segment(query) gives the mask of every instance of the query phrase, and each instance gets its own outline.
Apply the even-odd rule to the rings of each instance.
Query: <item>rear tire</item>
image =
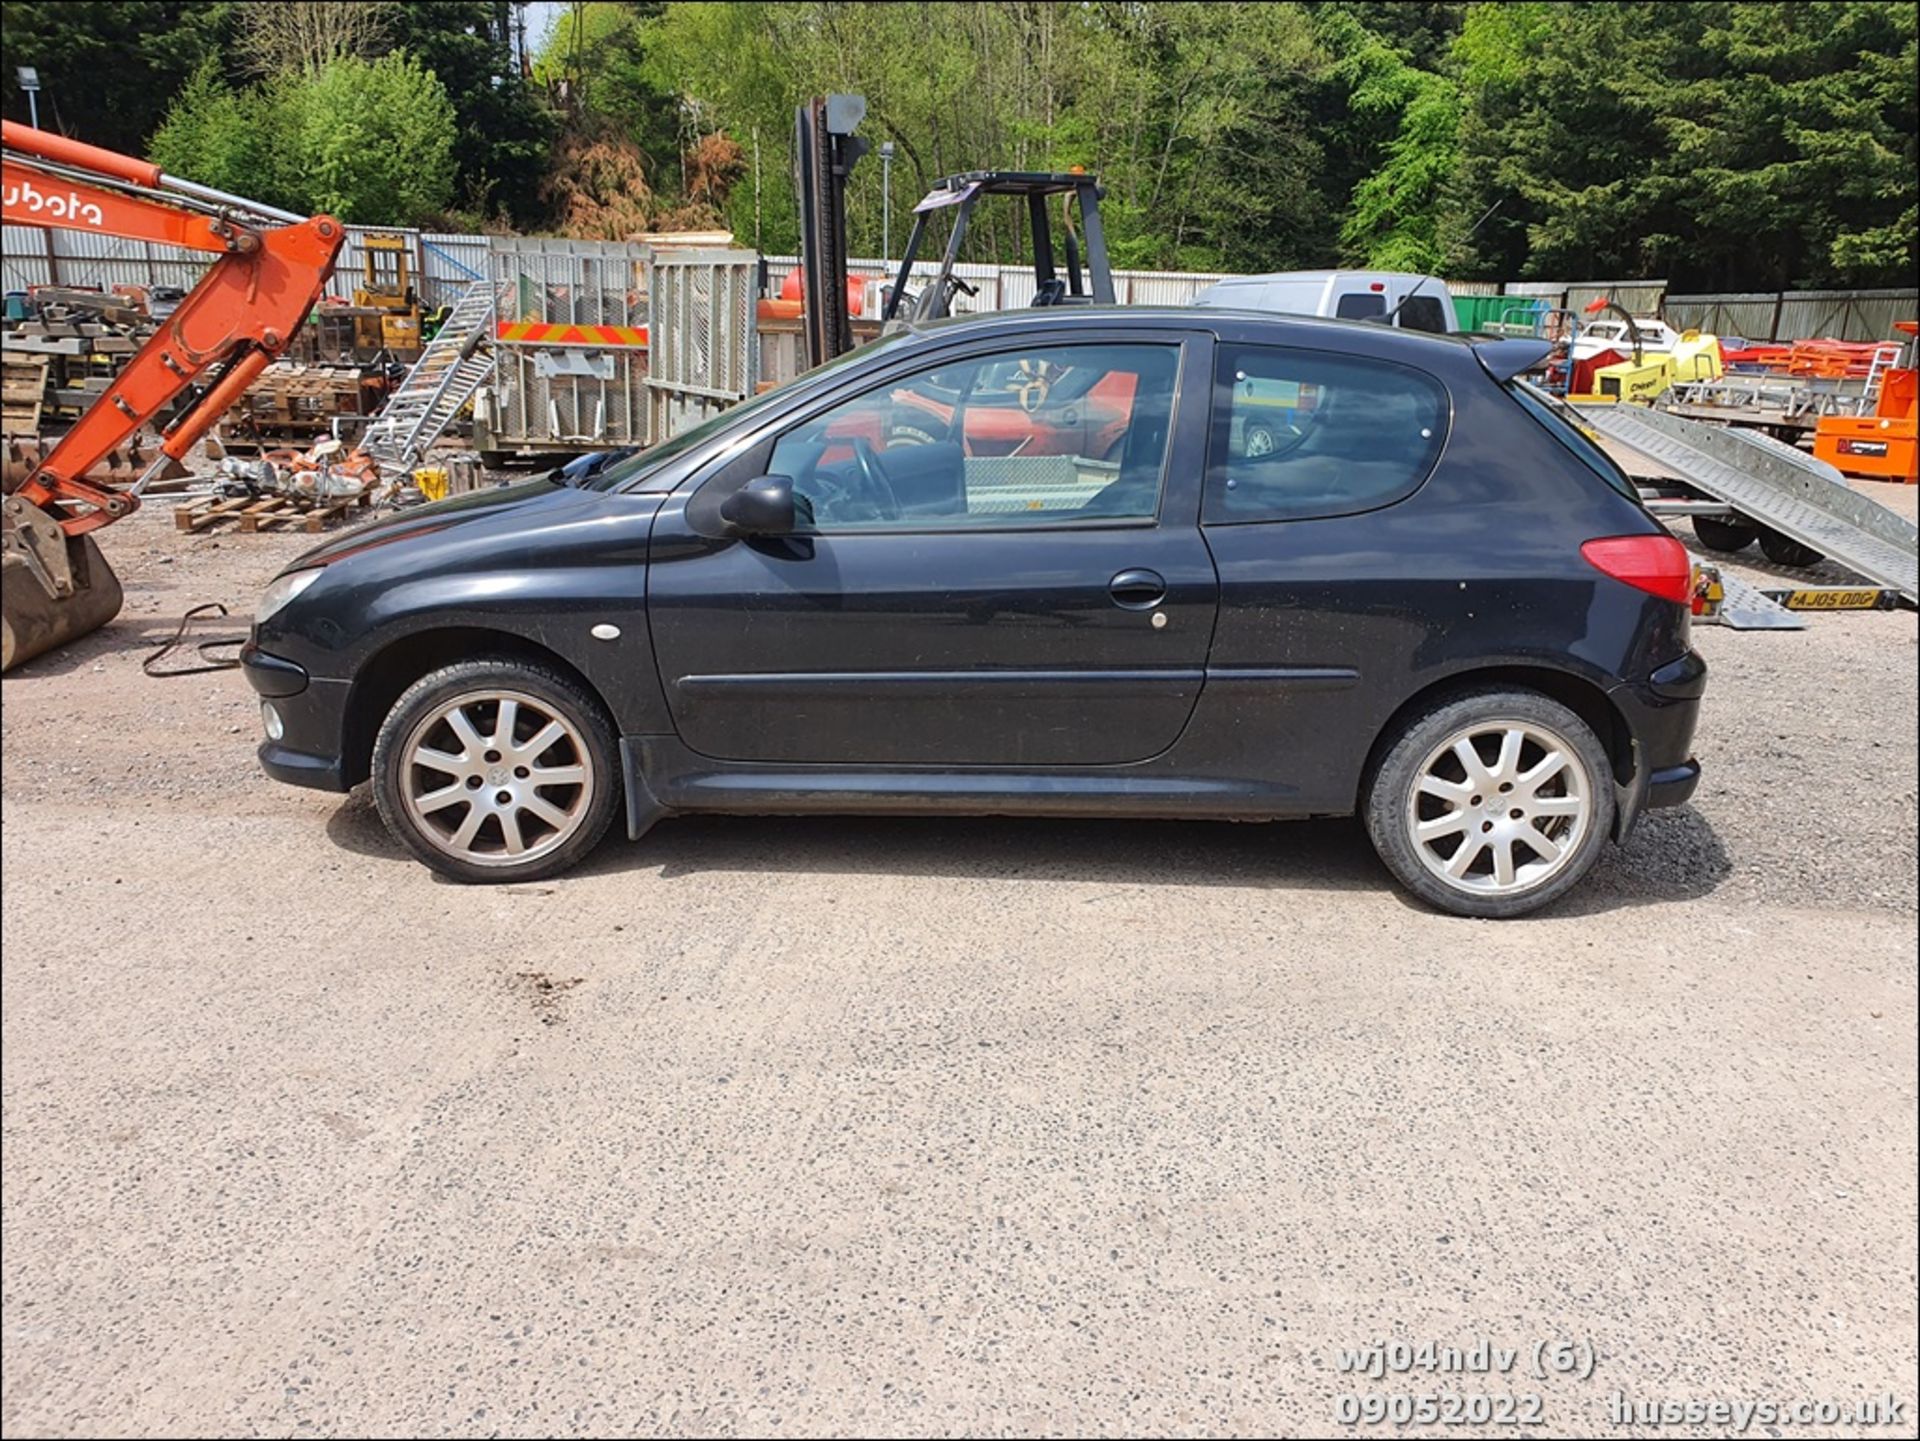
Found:
[[[1704,548],[1718,553],[1733,554],[1745,549],[1758,537],[1758,528],[1751,523],[1741,520],[1726,520],[1703,516],[1694,516],[1692,522],[1696,537]]]
[[[1824,554],[1773,529],[1762,526],[1759,531],[1760,549],[1769,561],[1785,567],[1804,568],[1819,564],[1826,558]]]
[[[612,726],[597,700],[557,670],[526,662],[495,659],[464,662],[430,672],[404,691],[381,726],[372,755],[375,800],[388,830],[422,862],[443,875],[472,884],[527,881],[557,874],[583,858],[604,835],[620,799],[621,775]]]
[[[1545,906],[1577,885],[1598,860],[1612,832],[1616,800],[1607,753],[1590,726],[1569,708],[1537,692],[1488,686],[1441,698],[1403,722],[1390,739],[1363,790],[1362,817],[1380,858],[1404,886],[1427,904],[1455,915],[1499,919],[1516,917]]]

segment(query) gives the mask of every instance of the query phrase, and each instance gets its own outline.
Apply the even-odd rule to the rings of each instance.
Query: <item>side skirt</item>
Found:
[[[755,814],[908,814],[1175,817],[1199,819],[1267,820],[1327,814],[1304,807],[1294,787],[1248,778],[1198,777],[1138,766],[1033,769],[945,768],[897,768],[726,762],[696,754],[673,736],[645,735],[620,739],[630,837],[638,839],[662,816],[684,812]]]

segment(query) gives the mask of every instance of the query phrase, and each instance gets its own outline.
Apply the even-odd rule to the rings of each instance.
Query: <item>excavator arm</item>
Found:
[[[157,166],[12,122],[3,122],[4,223],[116,236],[198,250],[217,257],[194,289],[4,504],[8,651],[1,669],[109,619],[112,612],[77,629],[54,624],[15,625],[16,612],[32,608],[20,593],[23,567],[55,603],[76,599],[106,566],[83,536],[137,510],[144,485],[169,461],[179,461],[284,349],[321,296],[344,239],[344,228],[331,216],[299,217],[162,174]],[[129,492],[111,489],[86,480],[92,468],[190,388],[210,377],[213,383],[163,431],[161,453]],[[28,644],[24,630],[53,637],[44,644]]]
[[[18,494],[39,507],[66,500],[84,503],[88,511],[61,521],[66,535],[81,535],[137,509],[139,495],[106,491],[83,481],[92,467],[215,367],[226,366],[222,379],[168,427],[161,450],[178,461],[284,348],[320,297],[344,237],[343,227],[329,216],[301,219],[164,177],[156,166],[11,122],[4,122],[4,219],[7,224],[70,229],[196,249],[219,257],[191,292],[33,473]],[[238,209],[294,222],[262,229],[235,217]]]

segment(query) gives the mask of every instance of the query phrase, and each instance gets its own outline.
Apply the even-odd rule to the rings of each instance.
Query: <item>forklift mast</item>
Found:
[[[864,96],[831,94],[799,106],[796,113],[795,156],[796,193],[799,198],[806,363],[811,369],[853,349],[854,342],[846,298],[848,267],[845,193],[848,176],[869,147],[867,141],[853,133],[867,112]]]

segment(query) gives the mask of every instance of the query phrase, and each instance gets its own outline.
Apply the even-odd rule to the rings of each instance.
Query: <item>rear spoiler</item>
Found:
[[[1474,353],[1495,380],[1504,383],[1541,365],[1554,350],[1552,343],[1538,338],[1499,338],[1473,342]]]

